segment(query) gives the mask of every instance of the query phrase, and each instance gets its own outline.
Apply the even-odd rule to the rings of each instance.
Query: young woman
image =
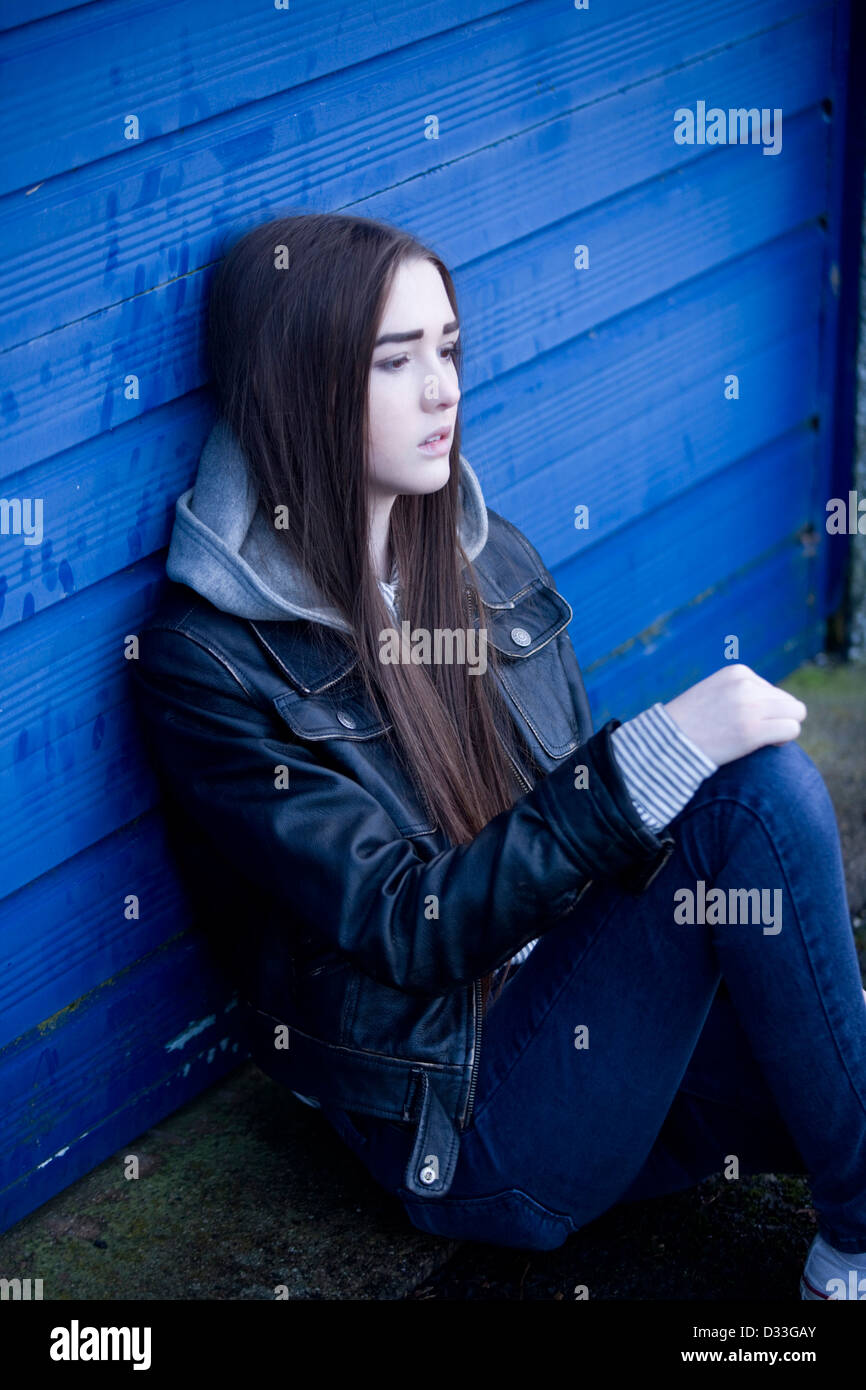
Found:
[[[568,628],[573,612],[522,531],[489,508],[460,446],[460,322],[453,281],[442,261],[410,235],[381,223],[339,214],[280,217],[241,236],[222,259],[212,288],[209,343],[220,413],[191,488],[178,501],[164,603],[141,637],[135,689],[149,741],[211,937],[240,990],[258,1063],[322,1113],[420,1230],[506,1245],[549,1250],[616,1203],[679,1190],[713,1173],[807,1172],[820,1225],[800,1284],[803,1298],[844,1297],[866,1270],[866,1018],[833,809],[819,773],[797,743],[805,706],[742,665],[725,666],[667,703],[594,731]]]

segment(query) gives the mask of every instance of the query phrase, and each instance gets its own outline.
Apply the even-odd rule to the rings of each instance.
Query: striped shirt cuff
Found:
[[[653,831],[661,830],[684,808],[702,782],[716,770],[718,765],[705,755],[683,732],[659,702],[611,732],[612,745],[628,791],[642,820]]]

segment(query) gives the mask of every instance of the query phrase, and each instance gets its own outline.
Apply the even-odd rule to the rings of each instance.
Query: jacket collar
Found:
[[[299,691],[309,694],[320,692],[344,677],[358,662],[347,620],[327,603],[279,543],[271,520],[265,516],[251,479],[248,460],[226,421],[219,417],[211,430],[200,457],[195,484],[179,498],[165,570],[172,580],[187,585],[220,610],[247,620],[266,652]],[[529,656],[571,619],[571,607],[543,580],[540,565],[514,527],[487,508],[479,480],[463,455],[459,455],[458,534],[464,553],[473,564],[483,605],[488,638],[498,650],[515,657]],[[496,531],[496,545],[487,544],[491,523]]]
[[[521,552],[523,565],[519,579],[511,568],[502,567],[495,573],[494,547],[488,546],[483,557],[474,566],[485,614],[489,642],[507,657],[524,658],[532,655],[549,641],[570,622],[573,612],[567,600],[546,582],[540,573],[529,570],[525,553]],[[292,622],[252,620],[250,626],[273,661],[300,691],[307,695],[320,693],[343,678],[358,662],[357,653],[344,634],[335,628],[318,623],[315,637],[311,632],[311,624],[303,621]],[[506,576],[512,576],[512,583],[502,582]]]

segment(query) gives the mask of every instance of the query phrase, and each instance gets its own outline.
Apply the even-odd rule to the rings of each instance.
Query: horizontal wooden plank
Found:
[[[745,456],[706,483],[643,515],[556,569],[555,578],[573,607],[572,640],[582,665],[589,670],[649,627],[725,581],[795,535],[811,520],[815,439],[811,431],[797,430],[754,454]],[[802,622],[807,623],[810,615],[803,611]]]
[[[5,771],[0,788],[0,809],[6,820],[4,851],[0,864],[0,898],[146,811],[155,802],[155,780],[140,748],[140,738],[129,701],[128,666],[123,654],[125,635],[139,631],[165,584],[164,567],[158,560],[141,564],[76,597],[76,618],[71,620],[71,610],[53,609],[3,635],[4,692],[8,697],[0,714],[0,760]]]
[[[508,489],[503,500],[509,514],[520,515],[522,527],[550,565],[571,561],[624,527],[656,526],[656,506],[681,503],[687,512],[695,485],[701,484],[701,496],[711,507],[725,487],[725,469],[732,461],[770,445],[773,440],[811,420],[817,399],[817,341],[812,328],[752,355],[732,347],[727,366],[740,377],[740,400],[725,400],[725,368],[683,387],[680,395],[668,389],[661,394],[658,405],[600,437],[557,457],[554,463]],[[589,506],[588,529],[576,529],[575,507],[581,504]],[[810,428],[810,448],[817,434]],[[810,478],[815,465],[811,454]]]
[[[191,392],[98,438],[51,457],[5,481],[5,496],[42,500],[42,548],[27,543],[23,535],[4,538],[0,555],[0,630],[13,626],[69,599],[168,544],[178,496],[194,482],[199,455],[215,413],[207,392]]]
[[[654,624],[617,653],[584,672],[595,727],[612,717],[627,720],[657,701],[666,701],[725,665],[724,640],[730,634],[738,635],[741,661],[775,684],[824,647],[824,617],[812,603],[814,566],[799,546],[787,541],[749,567]]]
[[[403,50],[402,67],[413,65],[424,74],[435,73],[447,110],[456,104],[448,88],[463,51],[481,47],[490,54],[491,80],[499,86],[519,64],[537,79],[525,91],[526,104],[558,101],[564,74],[573,74],[586,101],[596,100],[616,84],[629,85],[664,67],[680,66],[702,54],[778,26],[791,18],[791,5],[780,0],[717,0],[710,10],[694,0],[612,0],[574,16],[553,0],[503,10],[492,0],[420,0],[408,10],[401,0],[324,4],[275,10],[248,0],[210,0],[190,25],[189,13],[175,3],[128,2],[122,6],[94,5],[85,13],[70,12],[41,27],[34,41],[29,30],[6,35],[7,116],[0,130],[8,154],[0,166],[0,192],[108,157],[124,149],[123,116],[137,114],[141,141],[152,141],[307,84],[319,84],[332,73],[368,64],[372,70],[358,78],[359,98],[381,82],[377,70],[386,59],[391,72],[397,65],[394,49]],[[55,63],[65,119],[59,131],[35,97],[46,63]],[[561,55],[558,67],[543,52],[549,46]],[[58,0],[28,0],[42,10]],[[816,8],[803,0],[799,10]]]
[[[813,111],[791,122],[787,153],[800,172],[792,177],[777,162],[775,174],[755,172],[755,183],[738,160],[741,150],[727,150],[673,172],[648,196],[631,190],[600,207],[568,215],[565,232],[559,223],[459,270],[457,280],[465,320],[466,390],[493,386],[525,363],[539,368],[539,358],[588,331],[647,302],[656,314],[663,308],[661,295],[673,292],[679,284],[724,265],[733,276],[735,259],[765,245],[771,255],[779,238],[822,214],[822,193],[809,171],[822,157],[826,126]],[[575,245],[590,246],[590,270],[576,271],[572,263]],[[820,257],[801,268],[801,275],[821,277]]]
[[[77,728],[15,764],[3,802],[18,807],[19,817],[9,829],[0,877],[1,897],[99,840],[147,809],[156,800],[153,775],[142,750],[131,703],[127,702],[95,714],[90,726]]]
[[[175,0],[134,0],[67,9],[55,0],[3,0],[19,12],[18,24],[54,9],[66,11],[36,30],[9,31],[0,46],[6,90],[0,129],[0,193],[130,150],[124,124],[131,112],[139,120],[139,141],[149,142],[344,69],[390,54],[398,33],[401,45],[420,45],[432,37],[480,19],[498,7],[494,0],[420,0],[407,10],[401,0],[358,0],[278,7],[255,0],[211,0],[195,6]],[[65,115],[60,127],[52,123],[42,94],[46,69],[52,73],[55,96]],[[618,0],[618,8],[626,10],[631,0]]]
[[[66,13],[80,6],[88,4],[88,0],[5,0],[0,12],[0,32],[8,32],[50,17]],[[105,5],[89,4],[92,10],[107,9],[112,0],[108,0]]]
[[[226,993],[224,981],[210,972],[200,947],[188,938],[179,938],[0,1051],[0,1097],[4,1118],[0,1141],[0,1231],[69,1183],[231,1070],[248,1055],[235,999]]]
[[[805,229],[685,283],[623,315],[607,320],[545,358],[541,380],[535,367],[518,371],[469,395],[466,411],[466,452],[482,482],[489,505],[519,517],[551,566],[561,563],[613,526],[687,487],[713,467],[704,450],[711,449],[717,465],[762,444],[813,413],[817,397],[818,364],[814,340],[802,355],[802,335],[813,338],[822,295],[816,268],[823,256],[823,236],[814,226]],[[573,503],[592,503],[590,532],[574,532]],[[739,401],[723,400],[724,378],[730,371],[742,376]],[[778,370],[796,375],[796,393],[771,379]]]
[[[164,554],[115,573],[108,580],[3,633],[0,642],[4,700],[0,712],[0,770],[14,772],[15,765],[37,752],[43,753],[46,773],[52,770],[51,744],[72,730],[90,729],[94,749],[100,745],[100,732],[95,723],[100,713],[126,699],[128,670],[123,638],[138,631],[157,601],[165,583]]]
[[[161,814],[155,811],[122,828],[0,901],[0,1048],[164,944],[171,937],[189,929],[195,914],[176,869]],[[127,895],[138,897],[138,918],[127,916]]]
[[[638,634],[665,622],[667,613],[678,611],[697,596],[708,593],[757,561],[761,555],[788,541],[793,544],[800,525],[809,518],[811,473],[807,463],[813,447],[804,433],[740,462],[728,471],[726,494],[697,492],[620,533],[558,571],[557,578],[574,606],[573,640],[582,664],[589,672],[638,639]],[[810,615],[804,608],[801,621],[808,622]]]
[[[165,307],[147,292],[168,288],[168,313],[201,293],[186,283],[219,257],[226,232],[263,219],[262,209],[346,208],[367,216],[384,216],[432,239],[456,267],[681,166],[722,152],[721,147],[678,145],[673,138],[673,112],[717,92],[726,105],[783,108],[785,135],[794,116],[818,105],[828,91],[830,26],[823,3],[767,37],[762,34],[651,78],[595,101],[584,87],[574,12],[560,11],[576,49],[570,67],[555,28],[543,30],[546,60],[534,61],[529,83],[524,62],[515,63],[513,34],[502,28],[500,70],[488,43],[450,45],[443,58],[449,94],[436,97],[445,129],[438,142],[422,138],[431,103],[427,80],[420,87],[415,57],[388,69],[388,81],[360,84],[354,71],[231,115],[42,185],[31,194],[0,201],[0,338],[10,348],[50,335],[26,375],[12,358],[3,419],[22,464],[38,456],[18,442],[48,383],[53,398],[63,391],[72,362],[77,379],[98,365],[101,341],[121,339],[114,370],[135,370],[141,355],[126,348],[123,340]],[[765,158],[757,147],[736,147],[740,170],[756,159],[767,178],[778,158]],[[107,396],[99,430],[129,417],[117,393]],[[55,332],[81,320],[73,354]],[[128,301],[126,317],[101,320],[99,312]],[[595,65],[596,82],[613,85],[603,65]],[[346,160],[346,126],[352,129],[352,159]],[[640,28],[641,50],[651,31]]]

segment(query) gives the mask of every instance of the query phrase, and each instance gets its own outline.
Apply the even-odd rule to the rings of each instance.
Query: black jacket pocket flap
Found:
[[[310,741],[337,737],[356,740],[369,739],[382,734],[393,726],[381,719],[363,697],[356,682],[340,682],[337,686],[319,695],[305,695],[291,690],[274,697],[273,703],[282,718],[299,737]]]
[[[565,598],[540,578],[536,578],[507,601],[502,603],[493,603],[483,600],[484,616],[488,629],[488,641],[503,655],[514,658],[530,657],[558,635],[571,621],[573,610]]]

